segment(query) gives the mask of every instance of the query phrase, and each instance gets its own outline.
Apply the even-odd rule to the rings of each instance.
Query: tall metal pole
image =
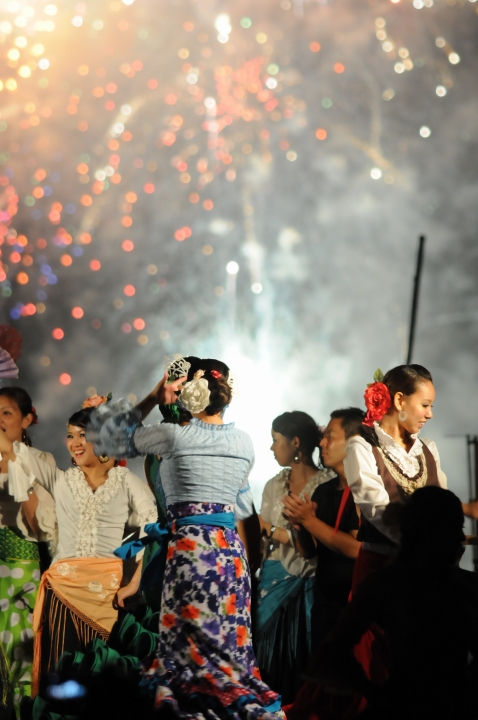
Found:
[[[411,312],[407,359],[407,364],[411,364],[415,332],[418,306],[420,282],[423,264],[424,248],[426,237],[422,234],[419,238],[419,243],[417,259],[416,272],[414,280],[414,286]]]

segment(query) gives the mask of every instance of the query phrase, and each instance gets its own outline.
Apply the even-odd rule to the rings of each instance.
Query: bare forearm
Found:
[[[291,544],[289,535],[286,529],[280,528],[276,528],[272,534],[271,539],[284,545]]]
[[[23,514],[26,522],[32,531],[37,535],[40,531],[40,529],[36,515],[36,510],[38,506],[38,498],[34,491],[33,493],[29,495],[29,499],[23,502],[22,505]]]
[[[327,547],[332,550],[348,557],[356,558],[361,544],[350,534],[340,531],[335,534],[333,528],[317,518],[312,518],[304,523],[304,528],[319,541]]]
[[[157,400],[154,394],[150,393],[141,401],[136,405],[136,409],[140,410],[143,421],[147,417],[157,404]]]

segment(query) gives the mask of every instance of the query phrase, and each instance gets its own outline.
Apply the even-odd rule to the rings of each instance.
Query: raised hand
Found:
[[[305,493],[303,501],[296,493],[292,493],[283,498],[282,502],[284,506],[284,513],[290,522],[296,525],[305,525],[310,519],[315,518],[315,512],[316,506],[311,500],[310,496]]]
[[[178,398],[178,394],[187,378],[186,376],[174,380],[170,382],[168,380],[168,375],[166,372],[164,376],[155,388],[152,393],[155,398],[158,405],[170,405],[176,403]]]

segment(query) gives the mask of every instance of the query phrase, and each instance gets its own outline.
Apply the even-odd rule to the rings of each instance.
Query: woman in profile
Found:
[[[311,416],[301,411],[284,412],[273,420],[271,451],[282,470],[265,484],[259,518],[263,535],[264,552],[260,578],[256,613],[255,642],[258,663],[265,681],[275,690],[281,694],[284,705],[292,702],[302,682],[301,677],[305,671],[311,648],[311,613],[314,600],[314,583],[316,559],[304,559],[295,547],[294,538],[295,530],[284,515],[283,497],[293,492],[303,499],[306,494],[311,497],[318,485],[331,477],[327,471],[318,468],[313,459],[314,452],[319,446],[321,436],[318,426]]]
[[[145,673],[159,709],[169,708],[180,717],[197,718],[210,717],[270,718],[281,709],[279,699],[261,680],[252,647],[250,608],[250,575],[244,547],[235,525],[252,513],[252,497],[248,479],[254,457],[251,438],[232,423],[224,424],[223,415],[232,398],[228,367],[218,360],[190,358],[180,362],[179,374],[170,369],[157,387],[134,410],[122,406],[100,407],[93,418],[88,431],[97,452],[129,457],[151,453],[161,456],[161,484],[166,502],[169,532],[162,593],[158,648],[155,656],[145,664]],[[180,424],[170,423],[141,427],[141,421],[157,405],[176,405],[177,390],[183,419]],[[181,376],[168,384],[166,379]]]

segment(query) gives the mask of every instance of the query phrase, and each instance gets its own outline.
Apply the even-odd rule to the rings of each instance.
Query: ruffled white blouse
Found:
[[[126,524],[134,528],[140,528],[143,533],[144,524],[157,521],[157,507],[152,493],[147,484],[125,467],[115,467],[110,470],[106,482],[94,491],[89,486],[81,469],[76,466],[64,471],[31,454],[23,443],[14,443],[15,461],[9,461],[9,489],[15,500],[20,503],[28,498],[27,490],[35,480],[49,492],[55,500],[58,523],[58,549],[53,561],[81,557],[111,557],[114,550],[121,545]]]
[[[8,473],[0,473],[0,527],[15,527],[19,529],[25,539],[31,542],[42,540],[49,542],[50,551],[56,548],[57,529],[56,524],[55,505],[52,496],[41,486],[37,482],[35,477],[28,487],[33,487],[34,491],[38,498],[38,505],[35,513],[40,530],[39,537],[34,533],[25,521],[21,503],[15,500],[10,489]],[[31,455],[54,467],[56,462],[51,454],[32,447],[27,447],[27,452]]]
[[[377,464],[370,443],[360,436],[353,436],[348,442],[344,464],[345,474],[355,502],[360,509],[366,519],[382,533],[394,542],[398,542],[399,538],[384,524],[382,519],[384,510],[389,503],[390,499],[378,470]],[[397,463],[404,474],[411,478],[419,472],[419,465],[418,458],[422,453],[423,447],[422,443],[426,444],[437,464],[438,480],[441,487],[447,488],[447,478],[440,466],[440,459],[435,442],[426,438],[418,439],[418,433],[411,436],[414,441],[412,446],[408,452],[375,423],[375,428],[380,445],[385,452]]]

